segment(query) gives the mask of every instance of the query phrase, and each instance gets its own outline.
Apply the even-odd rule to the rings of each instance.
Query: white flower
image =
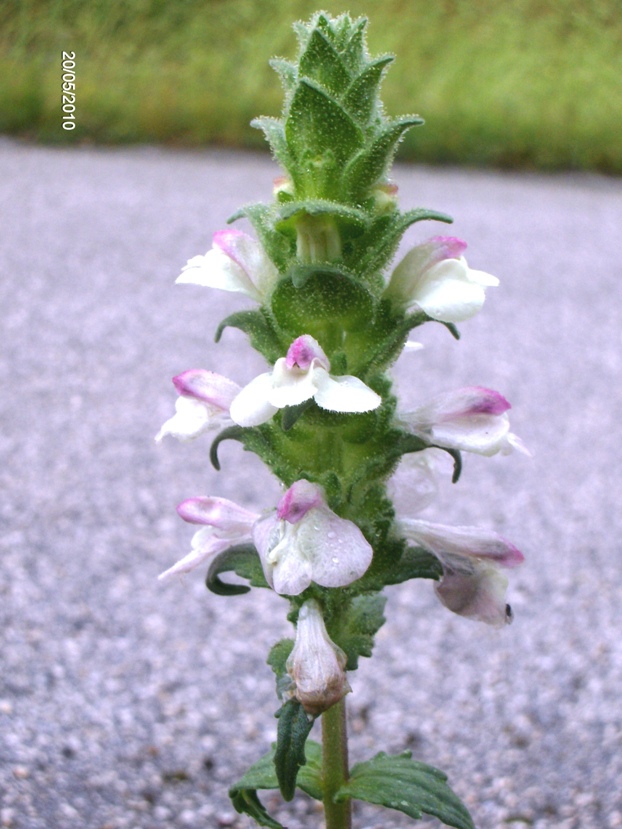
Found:
[[[485,272],[469,268],[462,254],[466,248],[466,243],[453,237],[438,236],[412,249],[395,268],[385,292],[385,296],[404,306],[417,305],[430,317],[443,322],[454,323],[463,321],[475,315],[483,305],[485,298],[485,288],[500,284],[497,278]]]
[[[253,538],[261,560],[266,579],[278,594],[298,595],[308,587],[312,581],[324,587],[340,587],[352,583],[364,574],[372,561],[373,550],[356,524],[338,516],[328,507],[321,487],[303,479],[294,483],[280,500],[276,512],[259,519],[253,526]]]
[[[173,378],[173,382],[180,396],[176,402],[176,414],[165,422],[154,439],[159,442],[168,434],[182,441],[192,440],[210,429],[222,427],[232,422],[229,416],[230,404],[241,389],[236,383],[216,373],[201,369],[191,369]]]
[[[506,411],[512,406],[499,392],[474,385],[438,395],[416,410],[398,415],[397,422],[413,434],[437,446],[491,456],[499,452],[506,454],[515,449],[530,454],[519,438],[509,431],[509,418]]]
[[[508,580],[498,569],[517,567],[524,559],[522,553],[512,544],[496,533],[471,527],[451,527],[414,519],[402,519],[397,522],[398,529],[408,540],[436,556],[443,568],[443,577],[435,589],[440,600],[447,608],[460,615],[496,626],[501,626],[511,621],[511,611],[505,599]]]
[[[178,507],[178,512],[183,519],[191,523],[204,525],[192,538],[192,551],[158,577],[166,580],[173,575],[187,573],[232,546],[251,540],[253,524],[259,516],[224,498],[212,497],[195,497],[182,502]]]
[[[382,398],[356,377],[348,375],[336,376],[329,374],[330,362],[317,341],[309,335],[303,335],[295,340],[288,350],[286,357],[278,359],[272,371],[258,376],[243,388],[231,404],[230,412],[232,420],[242,426],[255,426],[268,421],[279,409],[289,406],[295,406],[311,399],[324,409],[345,413],[358,413],[373,410],[381,404]]]
[[[300,702],[307,713],[317,716],[339,701],[351,690],[345,674],[346,654],[328,637],[320,607],[315,600],[309,600],[300,607],[297,625],[295,645],[286,663],[287,671],[296,686],[292,695]]]
[[[259,242],[246,234],[234,229],[228,229],[214,233],[212,249],[204,256],[196,256],[189,260],[175,283],[187,283],[236,292],[241,292],[261,303],[270,293],[278,278],[278,271]]]

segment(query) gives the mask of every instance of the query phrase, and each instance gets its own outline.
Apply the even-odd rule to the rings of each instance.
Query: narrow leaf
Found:
[[[274,58],[269,61],[269,65],[276,71],[280,78],[287,99],[293,92],[297,82],[297,69],[296,65],[286,59],[278,58]]]
[[[226,327],[236,328],[247,334],[252,346],[264,356],[268,362],[273,363],[286,351],[287,345],[281,342],[273,327],[263,311],[248,310],[233,313],[224,319],[219,325],[215,334],[215,341],[219,342]]]
[[[299,76],[304,76],[316,82],[327,89],[333,95],[338,95],[350,84],[350,75],[334,47],[320,30],[316,28],[312,33],[304,53],[300,58],[299,67]]]
[[[413,116],[388,125],[375,140],[371,147],[360,152],[350,163],[346,168],[344,175],[348,193],[355,201],[380,179],[392,162],[398,144],[405,132],[414,126],[422,124],[422,119],[417,116]]]
[[[298,158],[308,156],[319,156],[328,150],[333,152],[337,162],[343,162],[364,142],[361,131],[339,103],[332,98],[329,94],[309,80],[301,79],[291,104],[285,128],[288,141]]]
[[[394,59],[393,56],[385,56],[378,59],[368,66],[350,85],[343,100],[343,105],[352,117],[362,125],[367,125],[371,118],[375,113],[379,87],[386,68]]]
[[[275,229],[275,221],[276,217],[275,206],[261,203],[245,205],[228,218],[228,224],[244,217],[249,220],[266,252],[279,271],[284,271],[295,256],[295,242]]]
[[[424,220],[434,220],[449,223],[453,221],[448,215],[439,212],[422,208],[418,208],[401,214],[397,213],[379,217],[371,228],[359,241],[357,258],[350,264],[359,273],[363,275],[382,270],[392,258],[404,233],[412,224]]]
[[[281,421],[281,425],[284,431],[289,431],[309,407],[313,405],[313,399],[310,399],[298,405],[285,407],[282,411]]]
[[[294,796],[299,769],[306,764],[305,745],[308,735],[313,727],[314,718],[310,719],[299,702],[292,699],[285,703],[276,714],[279,720],[277,732],[277,743],[274,758],[274,765],[281,794],[286,801],[292,800]]]
[[[399,560],[386,574],[386,584],[398,584],[416,578],[439,580],[443,573],[441,564],[436,557],[421,548],[407,547]]]
[[[283,122],[279,119],[271,117],[262,116],[253,119],[250,123],[251,127],[262,130],[269,144],[275,159],[281,166],[287,170],[292,164],[286,140]]]
[[[456,829],[476,829],[466,808],[446,783],[447,778],[445,774],[432,766],[412,760],[410,751],[393,757],[382,752],[370,760],[356,765],[352,769],[350,779],[339,791],[334,799],[338,802],[350,797],[401,811],[414,819],[420,819],[424,813],[435,817],[445,824]]]
[[[220,471],[221,467],[218,457],[218,448],[223,441],[228,439],[237,440],[243,443],[244,441],[243,437],[244,431],[243,427],[237,426],[237,425],[226,428],[218,434],[212,443],[210,449],[210,460],[212,464],[217,471]]]
[[[255,547],[251,544],[233,546],[213,559],[208,571],[206,579],[206,587],[215,594],[225,596],[240,595],[251,591],[248,585],[232,584],[221,581],[219,577],[223,572],[233,572],[240,577],[249,580],[250,586],[268,588],[269,586],[265,578],[259,557]]]
[[[271,818],[263,805],[260,801],[255,790],[247,788],[243,788],[231,787],[229,794],[232,804],[238,813],[249,815],[260,827],[268,827],[268,829],[286,829],[283,825]]]

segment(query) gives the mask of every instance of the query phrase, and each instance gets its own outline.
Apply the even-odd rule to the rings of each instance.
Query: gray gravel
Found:
[[[212,492],[257,508],[271,505],[276,485],[236,443],[222,446],[223,472],[213,472],[205,457],[209,442],[153,444],[153,436],[172,411],[175,396],[169,377],[191,366],[211,367],[244,383],[263,368],[239,332],[228,330],[219,346],[211,341],[216,322],[245,303],[240,297],[172,283],[185,259],[209,248],[211,234],[240,203],[268,198],[275,169],[266,157],[220,152],[43,148],[0,142],[2,377],[0,416],[2,672],[0,678],[0,826],[18,829],[167,829],[250,826],[228,805],[227,786],[267,749],[275,734],[273,679],[263,661],[270,645],[288,631],[282,599],[262,591],[227,600],[206,593],[200,574],[163,586],[156,575],[187,551],[192,530],[175,517],[174,505],[185,497]],[[468,458],[462,482],[445,486],[428,519],[495,527],[525,552],[528,563],[511,580],[515,625],[501,632],[455,617],[439,605],[425,581],[389,589],[388,622],[378,637],[375,656],[353,677],[350,704],[353,759],[410,747],[418,758],[444,768],[481,829],[611,829],[622,826],[622,640],[619,320],[622,183],[594,176],[510,174],[397,166],[395,173],[404,206],[430,206],[455,215],[454,233],[470,240],[470,263],[501,277],[482,314],[464,325],[458,345],[440,325],[423,328],[426,351],[402,357],[395,372],[404,397],[416,404],[437,391],[473,383],[499,388],[513,402],[513,426],[535,457]],[[320,827],[322,815],[304,798],[286,806],[272,795],[265,799],[291,829]],[[357,810],[356,829],[393,829],[414,825],[403,816],[367,807]],[[440,230],[430,224],[409,231],[408,244]]]

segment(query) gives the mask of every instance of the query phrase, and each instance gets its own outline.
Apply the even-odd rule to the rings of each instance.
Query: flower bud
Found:
[[[316,600],[308,600],[300,609],[297,626],[295,645],[287,661],[287,671],[296,686],[293,695],[300,702],[307,713],[317,716],[339,701],[351,690],[345,674],[346,655],[328,636],[320,608]]]

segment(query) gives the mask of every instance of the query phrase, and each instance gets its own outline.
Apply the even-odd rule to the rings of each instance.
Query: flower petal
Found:
[[[303,369],[297,367],[287,368],[286,358],[281,358],[275,363],[272,374],[272,387],[268,395],[269,403],[278,408],[283,408],[287,406],[294,406],[312,398],[317,390],[313,368]],[[317,360],[312,360],[312,368]]]
[[[258,291],[260,297],[266,296],[278,279],[278,271],[259,242],[247,234],[237,230],[229,228],[215,233],[213,239],[214,248],[218,248],[233,260],[245,273],[249,280]]]
[[[242,292],[257,301],[262,301],[259,292],[246,273],[238,264],[218,248],[213,248],[203,256],[196,256],[189,260],[176,280],[176,284],[192,284],[234,292]]]
[[[348,585],[362,576],[371,564],[373,553],[372,548],[356,524],[338,516],[327,507],[311,509],[298,524],[295,540],[299,557],[311,562],[313,581],[325,587],[335,587]]]
[[[424,274],[412,296],[413,301],[427,314],[434,319],[445,322],[459,322],[469,319],[479,311],[485,300],[485,291],[482,285],[469,279],[469,270],[465,260],[461,259],[447,259],[436,264]]]
[[[174,377],[172,381],[179,394],[188,397],[193,397],[228,412],[231,402],[241,389],[238,384],[225,377],[214,372],[202,369],[190,369]]]
[[[345,413],[357,413],[366,412],[378,408],[382,402],[382,398],[358,378],[354,376],[346,375],[334,377],[321,367],[316,367],[313,372],[313,379],[317,389],[314,398],[317,404],[324,409]]]
[[[446,570],[439,584],[435,586],[435,591],[442,604],[454,613],[476,621],[480,621],[499,628],[511,621],[511,611],[506,601],[507,577],[498,571],[496,567],[480,563],[472,565],[471,572],[458,572],[451,570]]]
[[[230,408],[231,419],[240,426],[247,427],[259,425],[271,419],[278,409],[270,403],[269,398],[272,388],[272,373],[264,373],[253,380],[239,392],[232,402]]]
[[[169,579],[173,575],[185,574],[191,571],[219,553],[231,546],[231,540],[217,538],[213,533],[212,528],[206,527],[196,533],[192,540],[192,551],[167,570],[160,574],[158,578],[161,580]]]

